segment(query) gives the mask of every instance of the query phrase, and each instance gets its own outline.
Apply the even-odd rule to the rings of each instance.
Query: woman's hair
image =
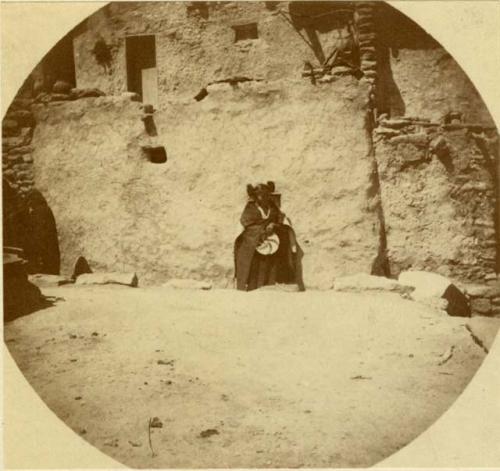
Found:
[[[254,186],[250,184],[247,184],[247,193],[250,198],[254,198],[258,190],[266,190],[270,193],[274,193],[275,189],[275,184],[273,181],[269,181],[266,183],[261,183]]]

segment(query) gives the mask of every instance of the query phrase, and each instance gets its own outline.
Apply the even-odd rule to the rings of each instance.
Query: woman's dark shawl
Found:
[[[282,214],[276,206],[272,204],[268,218],[264,219],[255,202],[250,200],[246,205],[241,216],[240,221],[244,228],[243,232],[237,237],[234,246],[235,276],[237,289],[245,291],[250,273],[250,269],[256,248],[263,240],[265,236],[265,228],[270,222],[279,223],[282,218]],[[301,291],[305,290],[302,278],[302,268],[301,261],[303,253],[296,240],[295,234],[291,226],[282,223],[278,228],[277,232],[280,238],[280,247],[278,253],[280,261],[287,264],[290,270],[283,270],[282,273],[292,273],[291,280],[287,275],[278,276],[277,283],[296,283]],[[291,249],[295,245],[296,249],[294,254]]]

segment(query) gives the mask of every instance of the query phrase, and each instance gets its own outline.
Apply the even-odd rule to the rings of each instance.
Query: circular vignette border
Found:
[[[444,467],[451,468],[500,466],[500,406],[495,399],[500,397],[500,341],[498,335],[494,346],[470,383],[452,406],[432,425],[410,444],[376,466],[380,468]],[[81,468],[125,468],[73,433],[43,402],[27,382],[4,345],[3,365],[4,376],[3,403],[4,463],[6,468],[72,468],[76,459]],[[387,2],[413,20],[444,46],[461,66],[479,91],[498,127],[500,123],[500,44],[500,2],[489,0],[455,0],[439,1],[408,0]],[[2,116],[24,80],[45,53],[71,28],[106,4],[105,2],[66,2],[68,7],[65,12],[60,9],[61,3],[3,2],[1,8],[2,36],[2,63],[1,92]],[[22,442],[16,439],[23,435]]]

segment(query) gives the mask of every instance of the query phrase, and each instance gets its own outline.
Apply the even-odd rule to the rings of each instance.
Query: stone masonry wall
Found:
[[[476,133],[469,128],[459,125],[443,126],[424,121],[414,121],[402,119],[385,119],[376,130],[376,157],[378,162],[391,273],[396,275],[403,270],[414,269],[432,271],[464,281],[483,281],[485,277],[495,273],[497,252],[497,238],[494,225],[495,203],[495,174],[491,164],[495,157],[483,154],[476,141],[483,130],[476,129]]]
[[[495,226],[496,213],[495,206],[497,195],[495,165],[498,158],[498,138],[494,129],[460,124],[443,125],[424,121],[399,119],[382,119],[379,127],[375,129],[377,158],[381,185],[381,193],[390,268],[393,275],[408,269],[436,272],[456,280],[469,298],[473,314],[500,316],[500,281],[497,276],[499,247],[498,230]]]
[[[33,156],[32,158],[33,149],[31,145],[32,137],[35,124],[34,118],[31,112],[32,99],[19,97],[12,104],[2,122],[2,163],[3,177],[10,187],[23,197],[27,196],[32,189],[34,184],[32,169]]]
[[[499,315],[500,281],[497,277],[500,251],[498,201],[500,195],[498,185],[498,135],[492,119],[478,92],[460,67],[442,47],[409,19],[382,3],[377,12],[377,30],[376,41],[377,57],[376,124],[373,135],[378,170],[389,266],[393,277],[403,270],[414,269],[437,272],[449,277],[462,287],[469,297],[473,314]]]

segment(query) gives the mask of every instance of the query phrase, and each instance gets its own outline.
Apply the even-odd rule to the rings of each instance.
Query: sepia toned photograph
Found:
[[[110,2],[67,31],[29,74],[2,116],[3,310],[5,347],[34,391],[71,432],[117,462],[132,468],[355,468],[375,466],[406,446],[428,429],[456,402],[490,352],[500,325],[500,162],[497,128],[479,92],[452,55],[438,41],[396,7],[382,1],[309,1],[283,2]]]

